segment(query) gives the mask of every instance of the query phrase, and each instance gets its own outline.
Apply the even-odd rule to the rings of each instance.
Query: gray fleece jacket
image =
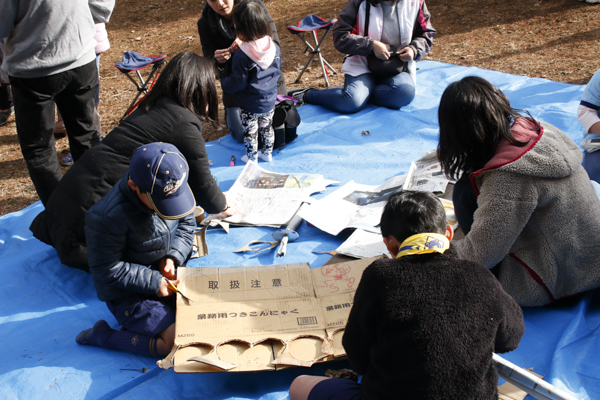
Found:
[[[10,76],[24,78],[44,77],[73,69],[92,62],[95,58],[95,23],[104,23],[108,22],[116,0],[91,0],[85,1],[63,0],[1,0],[0,5],[0,39],[6,38],[5,61]]]
[[[471,260],[491,268],[498,265],[499,279],[505,290],[522,306],[541,306],[561,298],[577,294],[600,286],[600,202],[586,172],[581,165],[582,155],[576,144],[560,130],[546,123],[541,122],[542,131],[539,135],[534,131],[523,127],[517,121],[512,130],[516,138],[522,141],[529,139],[529,144],[524,147],[513,146],[506,142],[500,145],[496,155],[481,169],[471,174],[470,179],[477,195],[478,208],[474,215],[474,222],[468,236],[454,244],[460,257]],[[520,119],[521,124],[532,124],[525,119]]]

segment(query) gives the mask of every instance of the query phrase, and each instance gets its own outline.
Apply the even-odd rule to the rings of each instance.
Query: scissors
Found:
[[[182,293],[172,281],[165,277],[163,277],[164,279],[172,290],[179,293],[182,297],[190,302],[194,302],[189,297]]]

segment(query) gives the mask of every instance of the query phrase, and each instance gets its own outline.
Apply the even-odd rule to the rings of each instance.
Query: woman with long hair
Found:
[[[600,202],[586,172],[581,165],[582,157],[581,151],[571,139],[554,126],[534,119],[529,113],[512,108],[507,97],[496,87],[484,79],[471,76],[450,84],[442,96],[438,112],[440,131],[438,156],[445,174],[452,178],[459,178],[454,188],[453,199],[457,219],[466,237],[453,243],[460,257],[482,264],[494,272],[505,289],[522,306],[541,306],[600,286]]]
[[[55,248],[62,263],[68,266],[88,271],[86,242],[84,231],[84,220],[88,209],[104,196],[128,169],[130,159],[135,149],[144,144],[155,142],[171,143],[181,150],[188,162],[190,171],[189,184],[199,205],[210,213],[224,212],[229,215],[234,211],[228,207],[226,199],[210,172],[208,158],[202,133],[202,121],[218,123],[218,100],[214,68],[211,61],[190,52],[185,52],[176,55],[166,66],[150,92],[140,103],[137,109],[125,119],[98,145],[89,150],[68,170],[49,199],[45,210],[38,215],[30,227],[35,237]]]

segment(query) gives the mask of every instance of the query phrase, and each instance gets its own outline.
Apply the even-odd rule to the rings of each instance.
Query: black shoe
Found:
[[[297,100],[297,102],[296,106],[301,106],[305,104],[306,104],[305,97],[307,93],[313,90],[317,89],[313,87],[309,87],[305,88],[295,89],[288,91],[288,96],[292,97]]]
[[[5,110],[0,110],[0,126],[3,126],[7,124],[8,120],[12,114],[13,110],[13,107],[11,107]]]

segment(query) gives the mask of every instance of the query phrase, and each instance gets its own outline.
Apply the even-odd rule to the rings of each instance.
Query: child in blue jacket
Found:
[[[242,42],[238,51],[233,55],[230,75],[222,78],[221,85],[224,93],[233,94],[240,111],[246,155],[241,158],[245,163],[249,160],[256,161],[258,157],[267,162],[271,161],[274,142],[274,132],[272,126],[272,122],[277,93],[277,81],[280,75],[281,63],[280,51],[276,43],[272,40],[268,14],[260,3],[255,0],[250,0],[236,5],[233,14],[235,30],[238,37]],[[258,133],[263,139],[263,145],[262,152],[258,153]]]
[[[85,230],[90,270],[99,299],[105,302],[120,326],[121,330],[113,330],[104,319],[97,322],[93,327],[82,332],[76,338],[77,343],[121,350],[148,356],[166,356],[173,346],[175,335],[175,299],[166,279],[176,279],[176,268],[186,262],[191,254],[196,223],[192,213],[197,203],[188,184],[189,168],[186,160],[176,147],[170,144],[158,142],[141,146],[133,153],[127,173],[103,198],[90,208],[86,216]]]

